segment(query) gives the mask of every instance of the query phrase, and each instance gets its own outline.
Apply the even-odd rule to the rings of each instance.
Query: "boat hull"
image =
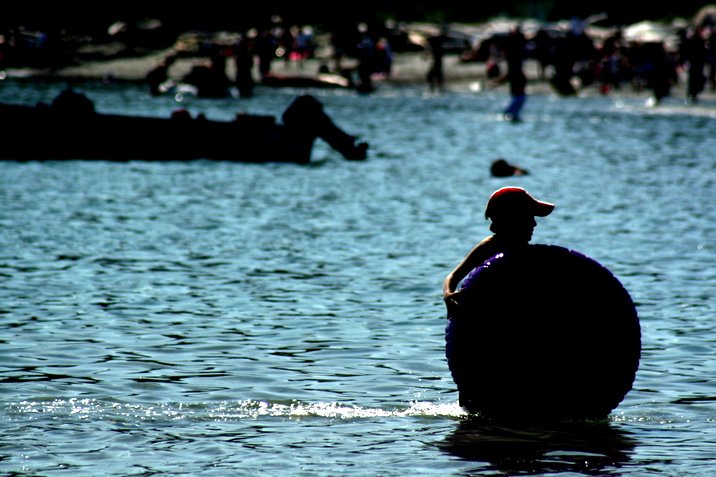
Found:
[[[250,162],[276,162],[309,163],[314,140],[319,137],[349,160],[366,159],[368,144],[340,129],[324,111],[321,102],[309,95],[301,95],[294,99],[282,115],[280,124],[271,116],[239,114],[232,122],[208,120],[203,114],[193,118],[186,109],[177,111],[168,118],[114,115],[97,113],[92,102],[85,95],[66,89],[50,105],[42,104],[31,106],[0,104],[0,126],[3,136],[0,159],[29,160],[92,159],[124,161],[133,160],[175,161],[180,160],[205,159]]]
[[[21,160],[99,159],[120,161],[137,160],[165,160],[169,161],[199,159],[208,159],[249,162],[280,162],[309,163],[315,135],[277,124],[274,118],[269,116],[239,116],[232,122],[223,122],[181,115],[173,118],[162,118],[112,115],[87,112],[75,114],[45,106],[0,105],[0,124],[4,138],[0,158]]]

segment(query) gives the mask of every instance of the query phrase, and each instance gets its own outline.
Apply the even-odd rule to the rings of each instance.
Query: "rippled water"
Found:
[[[0,162],[0,398],[0,473],[15,475],[641,475],[700,476],[716,473],[715,303],[716,264],[716,104],[708,99],[698,106],[685,106],[677,97],[654,109],[644,106],[644,97],[584,98],[529,97],[523,124],[504,123],[498,116],[507,99],[503,91],[472,92],[458,89],[433,97],[417,87],[383,88],[369,98],[343,92],[315,92],[337,124],[371,142],[370,158],[364,162],[348,162],[318,140],[310,166],[213,162]],[[610,269],[633,295],[641,320],[644,350],[634,389],[605,422],[513,428],[467,419],[457,405],[457,394],[444,358],[442,278],[489,229],[481,214],[489,192],[514,183],[557,205],[555,213],[539,222],[533,241],[562,245],[587,254]],[[298,90],[263,90],[251,101],[149,98],[139,85],[79,85],[103,112],[163,115],[181,105],[216,119],[229,119],[238,111],[279,115]],[[32,104],[51,100],[64,84],[1,83],[0,100]],[[512,180],[489,177],[489,163],[500,155],[530,170],[530,175]]]

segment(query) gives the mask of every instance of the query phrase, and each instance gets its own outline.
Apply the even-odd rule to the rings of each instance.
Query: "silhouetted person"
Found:
[[[704,89],[706,78],[704,73],[707,57],[706,41],[702,34],[702,29],[698,28],[686,36],[686,44],[684,50],[685,59],[688,63],[688,75],[687,94],[692,103],[697,103],[699,95]]]
[[[62,113],[68,116],[87,116],[95,113],[94,103],[85,95],[77,92],[70,88],[67,88],[60,93],[57,97],[55,97],[51,105],[53,111]]]
[[[253,76],[254,56],[254,48],[255,44],[251,34],[247,32],[242,35],[236,46],[235,55],[236,75],[235,82],[241,97],[247,98],[253,96],[254,80]]]
[[[187,109],[183,108],[179,108],[171,112],[170,118],[174,121],[181,122],[188,122],[193,120],[190,113]]]
[[[295,26],[294,31],[295,44],[294,42],[295,56],[300,68],[303,68],[305,60],[313,57],[315,48],[313,28],[310,26],[304,26],[300,28],[296,27]]]
[[[188,83],[194,85],[197,89],[197,96],[204,98],[224,98],[230,95],[229,87],[230,82],[226,74],[226,62],[225,57],[220,54],[213,54],[209,66],[202,65],[196,66],[185,76],[183,80]]]
[[[533,55],[538,64],[538,77],[541,81],[546,79],[546,70],[552,61],[552,40],[548,32],[540,27],[534,38],[534,50]]]
[[[358,62],[358,70],[359,82],[357,88],[358,92],[367,93],[374,91],[372,80],[372,75],[374,71],[375,43],[368,30],[367,25],[362,23],[358,28],[360,34],[360,38],[356,46]]]
[[[165,58],[154,68],[146,75],[145,79],[149,87],[150,93],[153,96],[157,96],[161,94],[161,85],[167,82],[169,78],[168,71],[177,58],[171,55]]]
[[[352,29],[343,24],[340,24],[332,29],[330,40],[332,51],[331,57],[333,62],[333,71],[339,74],[343,71],[343,67],[342,62],[348,51],[352,49],[352,42],[353,40],[351,30]]]
[[[455,290],[459,283],[474,269],[482,265],[484,261],[501,253],[527,246],[532,237],[533,231],[537,224],[534,217],[544,217],[550,214],[554,208],[554,204],[540,201],[535,199],[523,188],[515,187],[504,187],[494,192],[489,198],[485,212],[485,217],[491,220],[490,230],[494,233],[478,243],[458,265],[445,278],[443,288],[443,297],[449,311],[459,307],[459,298],[460,292]]]
[[[559,94],[566,96],[574,95],[577,92],[571,82],[574,70],[574,62],[569,45],[569,40],[564,37],[554,38],[553,44],[554,48],[553,66],[554,72],[550,79],[550,83]]]
[[[553,58],[554,74],[551,79],[551,83],[558,93],[564,95],[573,95],[577,92],[571,81],[575,74],[579,75],[584,86],[593,80],[590,69],[583,66],[594,59],[596,52],[593,41],[586,32],[584,22],[576,18],[572,20],[570,29],[564,37],[555,38],[553,44],[554,50]]]
[[[621,66],[622,64],[622,31],[618,30],[605,39],[599,52],[600,56],[600,72],[601,92],[605,94],[612,88],[619,89],[622,76]]]
[[[520,114],[526,100],[526,89],[527,79],[523,69],[523,64],[525,52],[525,38],[518,26],[511,31],[506,40],[505,53],[507,64],[507,75],[506,79],[509,84],[511,99],[510,103],[504,111],[504,116],[508,120],[517,122],[521,120]]]
[[[319,137],[325,141],[332,147],[341,153],[346,159],[355,160],[361,160],[366,158],[368,144],[364,142],[358,142],[356,137],[348,134],[338,127],[324,111],[321,103],[312,96],[308,95],[303,95],[297,97],[282,115],[282,120],[285,126],[291,131],[298,132],[300,136],[310,135]]]
[[[511,164],[504,159],[500,158],[494,161],[491,165],[491,174],[495,177],[509,177],[514,176],[527,175],[528,171],[515,165]]]
[[[648,72],[645,76],[648,87],[653,90],[655,102],[658,104],[661,100],[669,95],[673,84],[676,80],[676,76],[675,65],[670,60],[668,56],[663,42],[653,42],[649,43],[645,43],[641,48],[643,56],[643,64]]]
[[[375,55],[374,66],[375,72],[380,73],[385,78],[389,78],[392,72],[393,56],[393,52],[389,42],[385,37],[381,37],[377,42],[375,46]]]
[[[278,41],[279,49],[284,60],[287,66],[291,60],[291,57],[294,51],[295,43],[294,31],[287,25],[284,25],[281,30],[281,32],[278,37]]]
[[[709,28],[708,38],[706,43],[707,59],[707,81],[710,86],[711,92],[716,92],[716,26],[711,25]]]
[[[255,54],[258,58],[259,73],[262,78],[270,73],[272,61],[276,56],[276,50],[278,43],[275,37],[269,29],[262,30],[254,41],[254,50]]]
[[[427,74],[427,81],[429,86],[432,91],[436,91],[441,90],[444,86],[445,79],[444,76],[444,67],[445,43],[447,39],[447,27],[442,27],[439,34],[431,37],[428,39],[428,43],[431,56],[431,64]]]

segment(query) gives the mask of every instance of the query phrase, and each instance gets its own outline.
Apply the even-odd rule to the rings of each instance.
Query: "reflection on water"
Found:
[[[594,474],[617,468],[627,463],[636,445],[636,441],[629,433],[619,429],[608,421],[590,422],[568,422],[546,425],[503,425],[475,417],[462,419],[454,431],[438,444],[439,448],[449,454],[470,461],[490,463],[496,470],[509,474],[533,474],[563,472]]]

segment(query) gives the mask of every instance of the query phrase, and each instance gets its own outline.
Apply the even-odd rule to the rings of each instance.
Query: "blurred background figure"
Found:
[[[211,55],[210,61],[208,65],[200,65],[194,66],[190,72],[183,77],[183,82],[197,87],[197,96],[203,98],[225,98],[230,96],[230,82],[226,74],[226,59],[222,52],[216,52]]]
[[[428,45],[431,58],[431,64],[427,74],[427,81],[431,91],[438,91],[443,89],[445,81],[443,63],[445,52],[445,43],[447,40],[447,35],[449,30],[447,25],[443,25],[438,35],[432,36],[428,39]]]
[[[356,56],[358,60],[358,68],[357,66],[359,81],[357,90],[362,93],[369,93],[375,90],[372,81],[372,76],[374,69],[375,43],[371,35],[367,23],[362,23],[358,25],[359,39],[356,46]]]
[[[526,175],[528,174],[528,171],[522,168],[515,165],[508,163],[504,158],[497,158],[491,165],[490,169],[492,176],[497,177],[506,177]]]
[[[253,49],[255,54],[258,59],[258,63],[259,73],[262,78],[270,73],[272,61],[276,56],[276,50],[278,46],[278,42],[270,29],[266,28],[267,29],[262,29],[254,41]]]
[[[253,71],[257,32],[253,29],[243,33],[237,43],[234,55],[236,70],[235,82],[241,97],[247,98],[253,95],[254,82]]]
[[[526,41],[519,25],[510,32],[507,38],[505,49],[505,56],[507,63],[507,71],[506,80],[509,84],[511,100],[504,112],[505,119],[516,122],[521,120],[521,111],[526,100],[526,91],[527,79],[523,69],[523,65]]]
[[[176,58],[173,54],[163,59],[156,67],[149,71],[145,78],[152,96],[157,96],[164,92],[163,89],[163,85],[166,85],[169,80],[169,69],[176,60]]]
[[[704,89],[706,81],[705,68],[707,61],[707,45],[704,33],[704,29],[700,27],[696,27],[687,31],[682,50],[682,61],[686,62],[688,66],[687,73],[687,96],[690,102],[697,103],[699,95]]]

